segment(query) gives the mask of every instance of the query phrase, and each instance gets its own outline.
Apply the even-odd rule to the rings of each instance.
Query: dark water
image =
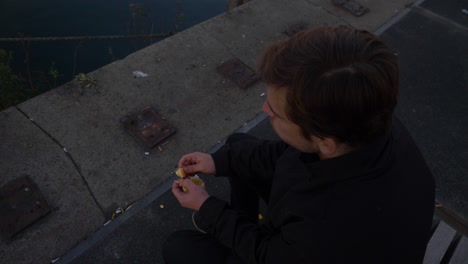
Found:
[[[53,37],[76,36],[122,35],[178,32],[204,21],[225,11],[227,4],[226,0],[114,0],[110,1],[94,0],[0,0],[0,38],[13,37],[18,37],[20,33],[27,37]],[[46,90],[70,80],[80,72],[87,73],[111,62],[123,58],[129,54],[158,41],[158,39],[139,39],[133,40],[66,41],[54,42],[31,42],[29,47],[24,48],[21,42],[10,43],[0,42],[0,48],[14,52],[13,56],[12,67],[15,73],[26,79],[25,50],[30,53],[30,66],[34,81],[41,90]],[[50,69],[55,69],[58,73],[58,78],[53,78]]]

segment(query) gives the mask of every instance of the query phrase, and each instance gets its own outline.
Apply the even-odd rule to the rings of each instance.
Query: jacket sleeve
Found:
[[[251,137],[225,145],[212,155],[215,165],[217,176],[226,176],[249,177],[249,178],[244,179],[255,184],[263,182],[266,180],[271,180],[277,159],[281,156],[288,147],[286,143],[279,141],[264,141]]]
[[[300,259],[301,252],[297,252],[296,247],[285,240],[280,230],[268,230],[265,225],[260,226],[242,211],[231,208],[227,202],[212,196],[207,199],[200,209],[202,225],[207,232],[213,235],[223,244],[232,249],[243,259],[249,263],[287,263],[294,259]],[[276,162],[289,147],[285,142],[275,141],[264,141],[248,137],[244,140],[236,141],[225,145],[212,156],[215,164],[217,176],[227,176],[244,178],[248,182],[258,185],[271,185]]]
[[[240,211],[231,209],[227,202],[215,197],[211,196],[205,202],[200,209],[200,213],[202,217],[205,230],[212,235],[225,246],[232,249],[241,258],[247,263],[309,263],[317,252],[312,252],[319,250],[320,246],[313,241],[304,237],[306,228],[301,220],[293,219],[289,222],[284,223],[279,230],[270,230],[264,225],[259,225],[250,219]],[[305,246],[304,241],[307,241],[307,250],[304,250]]]

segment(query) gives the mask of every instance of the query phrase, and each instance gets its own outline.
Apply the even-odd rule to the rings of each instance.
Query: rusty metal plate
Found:
[[[176,129],[170,125],[167,121],[163,119],[150,107],[146,107],[146,108],[139,112],[128,116],[122,119],[122,123],[129,133],[137,138],[142,141],[145,146],[149,148],[154,148],[167,138],[175,133],[176,133]]]
[[[332,0],[332,3],[336,6],[340,7],[358,17],[364,14],[369,11],[369,9],[354,1],[350,0]]]
[[[259,80],[259,78],[255,71],[238,59],[233,59],[224,63],[216,69],[220,75],[221,74],[224,78],[228,79],[234,83],[240,88],[245,89],[249,87]]]
[[[24,175],[4,185],[0,190],[0,232],[3,240],[9,239],[36,221],[43,216],[49,213],[50,209],[46,201],[36,186],[28,176]]]

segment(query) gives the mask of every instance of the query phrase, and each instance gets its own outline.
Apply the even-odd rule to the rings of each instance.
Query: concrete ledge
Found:
[[[354,27],[367,30],[371,32],[374,32],[392,18],[396,16],[417,1],[415,0],[402,0],[384,1],[362,0],[355,0],[360,4],[370,9],[370,11],[360,17],[356,17],[344,10],[333,5],[330,0],[305,0],[311,3],[321,7],[332,14],[339,18],[345,23]]]
[[[284,33],[290,26],[298,23],[302,23],[308,27],[316,27],[324,25],[330,25],[343,24],[343,21],[330,14],[318,6],[311,4],[303,0],[286,1],[288,0],[255,0],[222,15],[202,23],[202,27],[206,29],[208,33],[228,48],[233,55],[239,58],[255,69],[258,57],[266,46],[271,42],[288,37]]]
[[[93,73],[100,87],[98,94],[88,91],[81,95],[64,91],[77,89],[75,82],[55,90],[20,105],[19,108],[33,118],[47,131],[66,147],[77,163],[98,201],[108,215],[119,206],[126,206],[140,198],[171,176],[179,157],[184,153],[214,145],[228,133],[256,115],[260,110],[261,100],[260,94],[264,86],[260,83],[245,91],[241,90],[219,76],[215,71],[221,60],[232,58],[224,47],[210,37],[198,26],[129,56],[124,60],[97,70]],[[162,153],[154,149],[149,156],[144,155],[145,150],[142,145],[126,133],[120,123],[120,119],[131,112],[142,109],[148,105],[153,106],[178,129],[178,133],[170,138]],[[141,70],[151,75],[146,78],[133,78],[132,74],[133,70]]]

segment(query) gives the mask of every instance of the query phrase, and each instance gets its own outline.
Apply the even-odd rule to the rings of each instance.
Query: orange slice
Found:
[[[184,168],[178,168],[175,172],[175,174],[179,177],[183,178],[187,176],[184,170],[182,169]]]
[[[202,179],[200,179],[198,175],[196,175],[192,177],[191,176],[190,180],[197,185],[203,187],[201,188],[205,189],[205,184]],[[188,192],[188,189],[184,187],[182,187],[183,192]]]

